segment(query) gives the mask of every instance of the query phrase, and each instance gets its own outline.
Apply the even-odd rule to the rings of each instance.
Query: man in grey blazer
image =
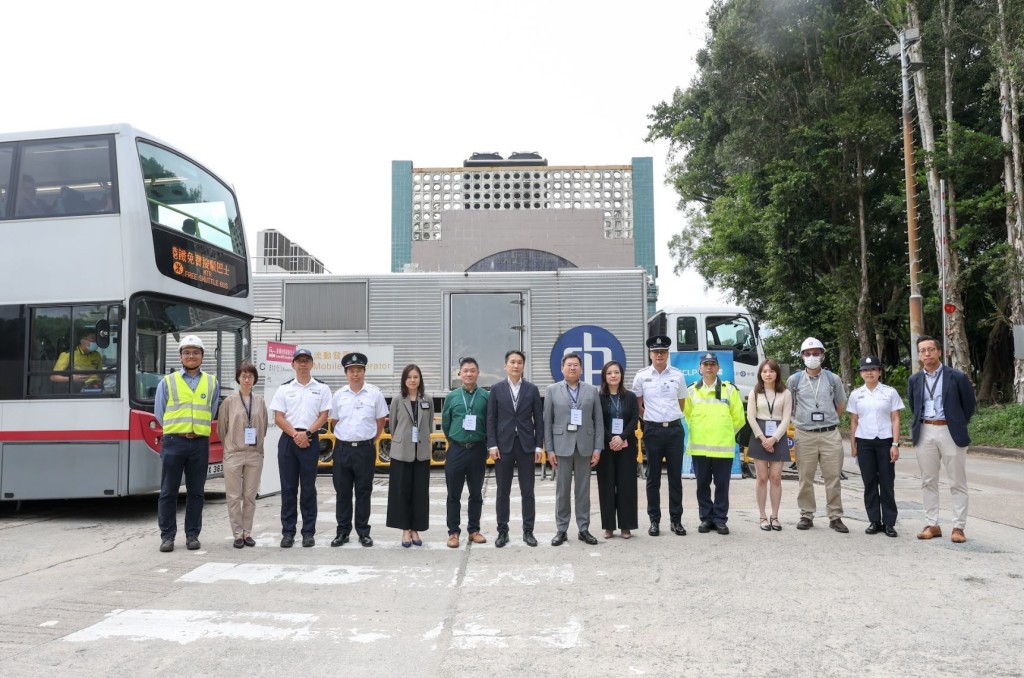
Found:
[[[555,547],[565,542],[571,513],[570,492],[575,478],[574,504],[580,540],[592,545],[597,544],[597,539],[589,532],[590,512],[590,471],[599,461],[604,439],[603,419],[598,391],[595,386],[580,381],[582,360],[577,353],[567,353],[561,362],[564,379],[548,387],[545,392],[544,413],[545,445],[553,468],[558,471],[556,479],[556,534],[551,543]]]
[[[488,450],[494,466],[497,483],[496,512],[498,536],[494,546],[501,548],[508,544],[508,529],[513,468],[518,467],[519,487],[522,499],[523,540],[528,546],[535,547],[537,542],[533,534],[535,519],[535,464],[541,461],[543,438],[543,412],[539,389],[533,384],[524,380],[525,354],[517,349],[511,349],[505,355],[505,368],[508,378],[493,385],[488,398],[486,424]]]

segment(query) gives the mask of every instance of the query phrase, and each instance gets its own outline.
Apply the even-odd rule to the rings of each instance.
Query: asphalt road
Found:
[[[796,482],[783,483],[782,532],[759,531],[752,479],[732,481],[730,535],[698,534],[693,480],[683,481],[688,536],[647,537],[641,485],[641,528],[631,541],[615,537],[590,547],[577,540],[574,526],[568,544],[553,548],[554,483],[538,481],[538,549],[523,545],[514,500],[512,543],[503,550],[494,549],[494,479],[486,481],[483,528],[488,544],[445,548],[443,475],[436,471],[431,486],[431,526],[424,547],[400,548],[398,531],[384,527],[387,477],[377,478],[373,498],[374,548],[328,546],[334,531],[334,494],[329,477],[318,480],[319,530],[316,548],[279,549],[278,497],[260,499],[256,516],[257,548],[232,549],[221,481],[209,482],[201,550],[159,553],[154,498],[32,503],[0,506],[0,671],[5,676],[191,675],[498,676],[1021,676],[1024,666],[1024,462],[971,456],[968,469],[971,494],[967,544],[949,542],[948,488],[943,482],[943,540],[915,540],[923,520],[914,450],[906,447],[898,465],[899,539],[867,535],[859,475],[850,459],[843,494],[850,535],[832,532],[823,516],[824,491],[818,486],[819,517],[811,531],[797,532]],[[594,479],[592,532],[601,535]]]

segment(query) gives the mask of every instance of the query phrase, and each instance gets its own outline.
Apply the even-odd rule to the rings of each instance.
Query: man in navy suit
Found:
[[[495,546],[502,549],[508,542],[508,525],[510,514],[510,497],[514,467],[518,468],[519,487],[522,498],[523,541],[531,547],[538,545],[533,533],[535,522],[535,464],[541,461],[543,437],[543,406],[538,387],[524,380],[525,354],[514,348],[505,354],[505,368],[508,378],[492,386],[487,403],[487,442],[490,456],[494,463],[497,486],[496,511],[498,534]]]
[[[918,535],[918,539],[930,539],[942,536],[939,520],[939,483],[940,464],[945,466],[950,485],[954,523],[950,540],[955,543],[963,543],[966,539],[964,532],[968,509],[968,489],[965,470],[967,448],[970,442],[967,426],[976,408],[976,398],[972,384],[963,372],[941,364],[941,347],[938,340],[929,336],[919,336],[917,346],[923,369],[912,376],[908,384],[912,436],[922,477],[923,503],[928,524]]]

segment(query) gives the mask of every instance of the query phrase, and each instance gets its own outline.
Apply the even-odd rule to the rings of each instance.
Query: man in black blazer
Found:
[[[961,371],[942,365],[940,341],[930,336],[919,336],[917,346],[923,369],[912,376],[907,384],[911,418],[911,432],[922,477],[923,502],[927,524],[917,538],[930,539],[942,536],[939,520],[939,492],[938,488],[940,465],[945,466],[950,485],[954,519],[951,542],[962,543],[967,540],[964,533],[968,507],[968,489],[966,477],[966,454],[970,440],[967,427],[976,407],[976,399],[973,387],[966,375]]]
[[[535,464],[541,461],[543,434],[543,411],[539,388],[522,378],[525,365],[525,353],[513,348],[505,354],[505,368],[508,378],[493,385],[487,403],[487,443],[494,465],[497,482],[496,512],[498,535],[495,545],[499,549],[508,543],[508,525],[510,514],[510,496],[514,466],[518,468],[519,486],[522,498],[523,540],[529,547],[538,545],[533,533],[535,522]]]

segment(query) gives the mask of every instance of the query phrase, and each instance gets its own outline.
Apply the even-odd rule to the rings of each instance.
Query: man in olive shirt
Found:
[[[469,541],[476,543],[485,543],[486,539],[480,532],[480,520],[482,512],[482,490],[488,454],[486,447],[486,417],[488,392],[476,387],[480,369],[474,358],[461,358],[459,371],[462,387],[449,392],[445,399],[442,412],[442,430],[449,443],[445,463],[445,474],[448,491],[447,502],[448,548],[458,548],[460,540],[461,499],[464,483],[469,485],[468,522]]]

